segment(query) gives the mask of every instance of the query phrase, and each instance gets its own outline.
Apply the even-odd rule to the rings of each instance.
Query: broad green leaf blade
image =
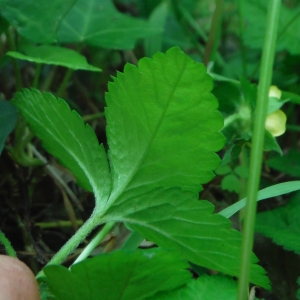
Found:
[[[230,229],[230,222],[225,218],[216,214],[212,214],[213,210],[213,205],[205,200],[197,201],[197,194],[189,192],[183,192],[179,189],[157,189],[137,195],[135,190],[125,193],[121,201],[111,207],[104,218],[105,221],[119,221],[124,222],[133,230],[140,233],[147,239],[152,241],[164,248],[173,249],[177,251],[186,259],[198,265],[234,276],[238,276],[239,272],[241,245],[241,236],[238,231]],[[253,254],[250,279],[252,283],[268,288],[269,286],[268,280],[263,269],[259,266],[254,264],[257,260]]]
[[[56,41],[56,33],[61,22],[65,15],[71,8],[76,1],[77,0],[40,0],[36,1],[28,0],[0,0],[0,7],[1,15],[17,29],[18,33],[28,39],[37,43],[52,43]]]
[[[244,16],[246,24],[244,33],[243,35],[245,44],[250,47],[256,49],[261,49],[263,43],[266,24],[267,10],[269,1],[261,0],[249,0],[242,3],[242,12]],[[287,50],[292,54],[297,55],[300,50],[300,41],[298,33],[300,29],[300,20],[299,16],[300,10],[300,5],[294,5],[294,7],[290,8],[282,2],[280,10],[280,15],[278,27],[278,38],[276,44],[277,51]]]
[[[137,250],[134,252],[116,251],[109,254],[103,254],[81,262],[72,266],[69,270],[63,266],[54,265],[45,267],[44,271],[47,277],[47,281],[58,300],[80,300],[84,299],[95,300],[103,299],[116,300],[133,300],[145,299],[160,291],[170,290],[184,285],[191,278],[191,274],[186,270],[189,266],[187,263],[172,253],[159,249],[150,249],[148,250]]]
[[[19,110],[28,123],[33,132],[42,140],[44,148],[50,153],[59,159],[61,163],[69,169],[77,179],[79,185],[90,191],[94,192],[96,197],[97,205],[101,205],[99,200],[103,201],[107,198],[110,192],[110,176],[108,164],[105,151],[103,145],[99,145],[96,135],[89,125],[85,125],[81,118],[76,111],[71,111],[65,101],[55,98],[51,93],[41,93],[37,90],[33,89],[25,89],[21,92],[16,94],[12,102]]]
[[[86,44],[100,47],[125,50],[133,48],[137,39],[142,38],[146,38],[162,30],[161,28],[152,26],[151,28],[148,23],[142,19],[134,18],[118,12],[114,5],[112,0],[101,0],[101,3],[97,0],[78,0],[74,6],[65,17],[58,31],[58,39],[60,43],[86,43]]]
[[[261,190],[258,193],[258,199],[257,201],[263,200],[281,195],[289,193],[300,190],[300,181],[290,181],[292,182],[287,182],[274,185]],[[229,218],[234,214],[246,206],[246,198],[245,198],[219,212],[219,214],[227,218]]]
[[[18,52],[10,51],[5,54],[15,58],[32,62],[43,64],[49,64],[63,66],[75,70],[79,69],[83,70],[94,71],[98,72],[102,70],[89,64],[88,65],[86,58],[82,55],[74,50],[60,47],[56,46],[45,45],[37,46],[27,46],[22,48],[24,54]]]
[[[140,60],[138,67],[129,64],[125,66],[124,74],[119,72],[113,83],[109,83],[109,91],[106,95],[107,107],[105,111],[107,119],[107,135],[110,148],[110,159],[114,178],[113,189],[109,204],[118,200],[119,195],[128,190],[135,189],[139,192],[154,187],[179,187],[187,191],[199,192],[202,183],[205,183],[212,179],[214,175],[212,171],[218,166],[220,159],[214,152],[220,150],[224,144],[224,137],[219,131],[223,125],[222,117],[217,110],[218,102],[210,92],[212,88],[212,79],[207,74],[204,66],[194,61],[177,48],[172,48],[166,54],[158,53],[152,59],[144,58]]]
[[[106,97],[107,135],[110,148],[110,160],[112,169],[113,189],[107,204],[107,209],[105,213],[98,211],[100,221],[122,221],[145,237],[164,247],[176,249],[187,259],[196,264],[237,276],[239,272],[239,260],[241,239],[239,233],[230,229],[230,224],[226,219],[212,214],[213,206],[205,202],[197,202],[198,194],[202,184],[213,178],[212,170],[218,166],[220,160],[214,152],[219,150],[224,145],[224,139],[219,131],[224,123],[217,109],[218,103],[211,93],[212,81],[201,64],[195,62],[177,48],[172,48],[166,54],[158,53],[151,59],[145,58],[140,61],[138,67],[127,65],[123,74],[118,74],[113,83],[109,84],[109,92]],[[267,287],[268,281],[260,267],[252,265],[251,281]]]
[[[256,218],[256,225],[255,230],[260,233],[270,238],[277,244],[282,246],[286,249],[300,254],[300,217],[299,219],[300,212],[300,194],[299,192],[293,196],[289,203],[285,206],[277,208],[272,210],[259,213]]]
[[[12,131],[14,128],[17,121],[17,112],[15,108],[12,104],[7,101],[3,100],[0,100],[0,153],[1,155],[4,145],[5,141],[7,137]]]
[[[236,300],[237,290],[237,285],[236,281],[226,276],[220,275],[212,275],[214,276],[203,275],[196,280],[192,279],[184,286],[174,290],[167,292],[161,292],[156,295],[148,300],[193,300],[212,300],[216,299],[225,300]]]

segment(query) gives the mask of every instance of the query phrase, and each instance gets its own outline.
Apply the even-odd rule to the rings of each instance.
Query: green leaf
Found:
[[[290,181],[292,182],[287,182],[274,185],[261,190],[258,193],[258,197],[257,201],[263,200],[285,194],[300,190],[300,181]],[[220,212],[219,214],[227,218],[229,218],[233,215],[240,210],[245,207],[246,203],[246,198],[245,198],[228,207]]]
[[[255,230],[260,233],[270,238],[277,244],[282,246],[286,249],[300,254],[300,221],[299,217],[300,211],[300,193],[298,192],[293,196],[288,204],[282,207],[276,208],[272,210],[259,213],[256,218],[256,225]]]
[[[267,130],[265,130],[264,148],[265,151],[275,151],[281,155],[282,153],[282,151],[275,137]]]
[[[198,201],[196,194],[189,192],[183,192],[179,189],[167,189],[169,190],[158,189],[138,195],[134,195],[136,191],[127,192],[123,197],[122,202],[112,206],[108,211],[104,219],[108,221],[119,221],[124,222],[133,230],[138,232],[147,239],[153,241],[164,248],[177,250],[183,257],[193,263],[210,269],[217,270],[230,275],[237,276],[239,272],[241,237],[240,232],[230,229],[230,222],[226,219],[216,214],[212,214],[214,208],[211,203],[203,200]],[[252,264],[251,269],[251,282],[263,287],[268,288],[268,280],[265,276],[263,270],[260,266]],[[253,263],[258,262],[253,254]]]
[[[88,64],[85,57],[79,53],[73,50],[56,46],[45,45],[37,46],[27,45],[26,47],[22,47],[22,51],[26,54],[23,54],[18,52],[10,51],[5,54],[15,58],[32,62],[43,64],[49,64],[63,66],[72,69],[76,70],[78,69],[92,71],[96,71],[98,72],[102,70],[89,64]]]
[[[149,37],[163,30],[160,27],[150,26],[146,21],[123,14],[118,12],[111,0],[102,0],[100,4],[98,0],[77,0],[75,4],[65,17],[58,31],[58,39],[60,43],[84,43],[99,47],[125,50],[133,48],[137,39]]]
[[[267,163],[268,166],[283,173],[298,177],[300,177],[300,167],[299,163],[300,159],[300,152],[294,149],[291,149],[288,153],[282,156],[275,157],[268,160]]]
[[[107,254],[103,254],[90,259],[85,260],[72,266],[69,270],[63,266],[55,265],[51,265],[44,268],[47,280],[53,293],[58,300],[107,299],[112,300],[116,299],[129,300],[135,299],[136,300],[148,298],[160,291],[171,290],[185,284],[191,278],[191,274],[186,270],[189,266],[187,263],[172,253],[158,248],[159,249],[137,250],[133,252],[125,251],[117,251]]]
[[[123,221],[132,229],[161,246],[178,250],[185,258],[196,264],[234,275],[238,275],[241,235],[229,228],[230,224],[223,218],[212,214],[213,206],[205,201],[197,201],[201,183],[209,181],[213,176],[212,170],[218,166],[220,160],[213,152],[221,148],[225,141],[219,131],[222,126],[222,118],[218,112],[216,99],[211,95],[212,82],[202,65],[193,61],[177,48],[172,48],[165,54],[157,53],[152,60],[147,58],[140,60],[138,67],[127,65],[123,74],[119,73],[114,82],[109,84],[109,92],[106,97],[107,134],[110,151],[110,159],[113,176],[113,189],[107,204],[108,209],[101,220],[108,221]],[[258,284],[267,287],[268,283],[260,267],[253,265],[251,279]],[[99,212],[100,219],[103,213]]]
[[[56,41],[56,33],[61,22],[66,13],[67,13],[76,1],[77,0],[41,0],[37,1],[27,0],[0,0],[0,7],[1,15],[17,29],[18,33],[28,39],[37,43],[52,43]]]
[[[34,89],[25,89],[21,92],[16,94],[12,102],[19,110],[23,116],[28,122],[34,133],[42,140],[44,148],[59,159],[61,163],[67,167],[77,179],[79,185],[86,189],[95,193],[97,205],[100,205],[100,198],[102,202],[108,197],[110,190],[110,177],[108,164],[105,151],[103,145],[99,145],[96,135],[89,125],[85,125],[81,118],[76,111],[71,111],[65,101],[55,98],[51,93],[41,93]]]
[[[223,190],[227,190],[231,192],[234,192],[238,194],[240,191],[240,183],[239,178],[234,174],[232,173],[226,176],[222,179],[221,186]]]
[[[243,35],[245,43],[248,46],[255,49],[261,49],[264,38],[268,4],[270,2],[263,0],[249,0],[242,3],[242,12],[247,24]],[[288,8],[282,2],[280,10],[280,17],[278,27],[279,36],[276,45],[276,50],[281,51],[286,50],[295,55],[299,54],[300,50],[300,41],[298,33],[300,29],[300,17],[299,19],[300,6],[296,5],[292,8]]]
[[[0,153],[1,155],[4,145],[5,141],[9,134],[11,133],[15,126],[17,121],[17,112],[13,105],[9,102],[4,100],[0,100]]]
[[[214,175],[212,171],[218,166],[220,159],[214,152],[220,150],[224,144],[224,138],[219,131],[223,124],[223,120],[217,109],[218,105],[217,101],[210,92],[212,88],[212,80],[206,73],[204,66],[192,60],[177,48],[172,48],[166,54],[158,53],[152,59],[144,58],[139,61],[138,67],[127,64],[123,74],[119,72],[113,83],[109,83],[109,92],[106,96],[107,106],[105,112],[107,119],[107,133],[110,150],[110,159],[114,176],[114,190],[109,202],[118,202],[118,195],[132,189],[139,189],[143,192],[147,189],[155,187],[177,187],[198,193],[201,188],[201,183],[205,183],[212,179]]]
[[[220,275],[212,275],[214,276],[203,275],[196,280],[192,279],[184,286],[174,290],[167,292],[161,292],[148,300],[170,300],[168,299],[177,300],[210,300],[214,299],[235,300],[237,293],[237,286],[236,281],[226,276]]]

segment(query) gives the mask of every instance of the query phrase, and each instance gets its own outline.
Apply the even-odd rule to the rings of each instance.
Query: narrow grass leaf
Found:
[[[270,198],[289,193],[300,190],[300,181],[290,181],[292,182],[287,182],[274,185],[261,190],[258,193],[258,201],[264,200]],[[246,206],[246,198],[245,198],[219,212],[219,214],[227,218],[229,218],[234,214]]]

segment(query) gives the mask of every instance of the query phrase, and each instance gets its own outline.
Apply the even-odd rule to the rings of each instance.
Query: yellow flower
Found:
[[[276,110],[276,111],[272,113],[267,116],[265,124],[265,128],[275,137],[282,135],[286,130],[286,122],[287,118],[285,114],[282,110]]]
[[[279,109],[267,115],[267,116],[265,124],[265,128],[275,137],[282,135],[286,130],[286,122],[287,118],[285,114],[282,110]],[[269,90],[269,97],[271,97],[279,99],[281,98],[281,90],[276,87],[278,86],[271,86]]]

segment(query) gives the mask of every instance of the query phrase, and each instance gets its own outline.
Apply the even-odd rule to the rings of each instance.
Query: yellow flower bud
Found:
[[[276,87],[278,86],[272,85],[274,86],[270,86],[269,91],[269,95],[267,96],[276,98],[280,99],[281,98],[281,94],[282,94],[281,90]]]
[[[265,128],[272,134],[272,136],[276,137],[281,135],[285,132],[286,128],[286,122],[287,118],[285,114],[282,110],[276,110],[276,111],[272,113],[267,116],[265,124]]]

